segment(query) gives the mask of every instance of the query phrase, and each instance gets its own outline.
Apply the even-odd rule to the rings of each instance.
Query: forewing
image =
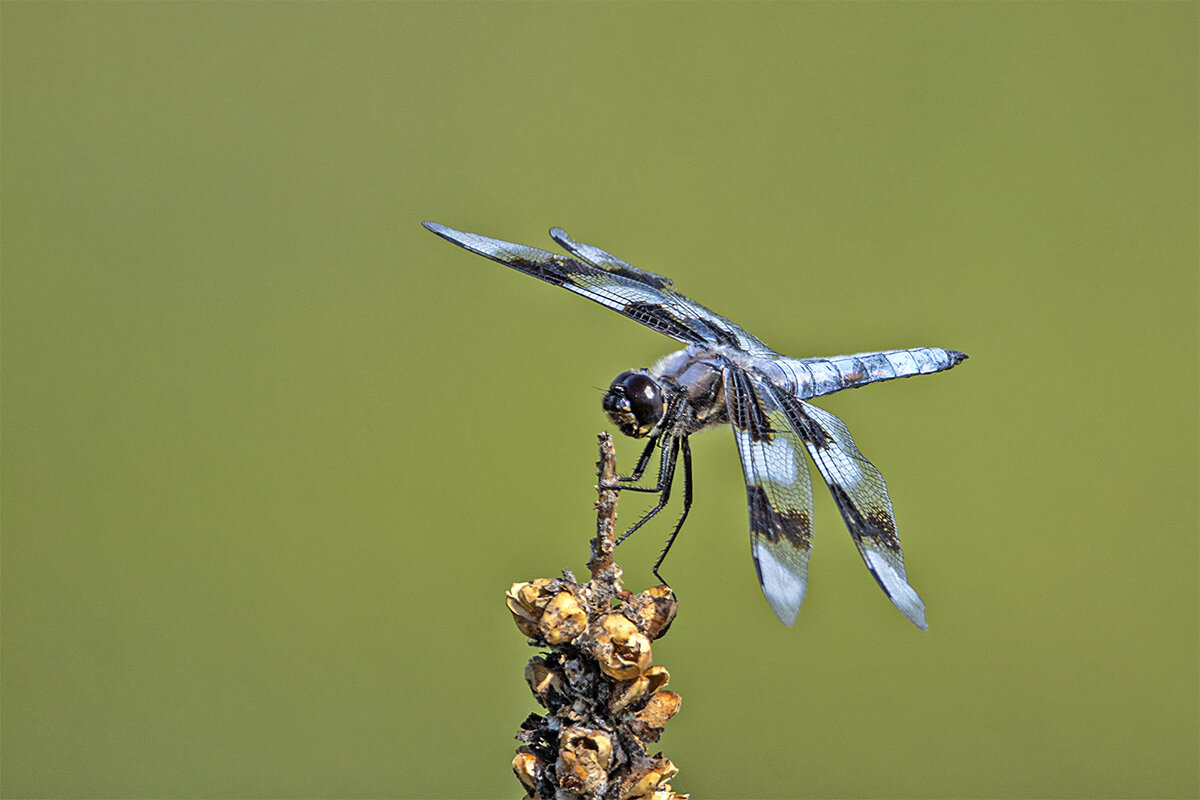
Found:
[[[812,493],[811,482],[799,437],[794,432],[784,411],[776,401],[769,386],[756,380],[739,368],[729,365],[724,372],[728,413],[734,432],[746,482],[752,551],[761,587],[772,610],[785,625],[793,625],[806,591],[808,563],[811,550]]]
[[[732,322],[686,297],[671,290],[669,279],[638,269],[595,247],[574,242],[562,229],[553,229],[552,236],[578,258],[571,258],[537,248],[455,230],[433,222],[424,222],[424,226],[432,232],[466,249],[549,283],[557,285],[616,311],[629,318],[679,341],[691,344],[726,345],[757,354],[774,354],[763,343]]]
[[[827,484],[864,561],[887,596],[909,620],[922,629],[927,628],[923,601],[908,583],[893,510],[882,474],[859,451],[845,425],[834,415],[794,397],[783,397],[782,401],[788,418],[802,439]]]
[[[778,355],[742,327],[685,296],[671,290],[672,282],[669,278],[638,268],[595,246],[574,241],[562,228],[551,228],[550,236],[575,257],[610,273],[621,275],[664,290],[664,304],[681,319],[691,320],[690,326],[704,337],[705,342],[729,346],[756,355]]]

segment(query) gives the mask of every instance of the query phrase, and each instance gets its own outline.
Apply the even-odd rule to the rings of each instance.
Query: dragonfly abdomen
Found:
[[[862,353],[825,358],[797,359],[780,358],[760,367],[767,377],[795,396],[804,399],[830,394],[845,389],[893,379],[943,371],[951,368],[967,358],[965,353],[940,348],[924,347],[901,350]]]

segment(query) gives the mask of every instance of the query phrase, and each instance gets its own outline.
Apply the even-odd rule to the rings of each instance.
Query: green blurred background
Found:
[[[794,357],[935,344],[973,356],[954,372],[828,398],[890,483],[914,585],[927,602],[931,630],[919,633],[890,606],[863,567],[826,492],[819,495],[810,595],[794,629],[779,626],[760,595],[749,554],[744,494],[732,436],[713,432],[695,440],[697,505],[664,571],[681,596],[681,618],[655,651],[685,702],[660,746],[682,768],[674,786],[697,797],[1193,797],[1198,782],[1198,394],[1197,4],[1189,3],[1025,4],[4,4],[0,7],[2,98],[2,784],[4,797],[517,797],[510,769],[516,727],[535,706],[521,676],[528,650],[501,602],[510,582],[582,568],[593,527],[595,433],[606,427],[596,387],[675,348],[672,342],[598,307],[452,247],[419,227],[422,219],[545,247],[552,224],[657,273]],[[619,551],[630,588],[642,588],[669,527],[653,524]],[[625,497],[622,519],[634,520],[646,498]],[[620,441],[621,464],[630,467],[638,446]]]

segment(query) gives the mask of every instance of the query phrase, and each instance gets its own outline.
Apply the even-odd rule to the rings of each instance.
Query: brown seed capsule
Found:
[[[615,713],[635,704],[645,697],[648,692],[649,680],[643,675],[633,679],[614,683],[608,702],[609,710]]]
[[[608,703],[610,711],[615,713],[636,704],[666,685],[669,680],[669,674],[665,667],[659,666],[652,666],[644,674],[632,680],[618,682],[614,686]]]
[[[645,798],[657,797],[660,791],[666,791],[666,796],[671,797],[669,780],[677,774],[679,770],[667,759],[661,758],[655,760],[649,767],[638,771],[631,775],[622,786],[621,795],[621,800],[638,800]]]
[[[561,788],[581,794],[598,797],[607,787],[607,772],[612,760],[612,744],[607,734],[575,728],[566,728],[559,735],[559,755],[556,767],[557,782]]]
[[[665,726],[666,722],[679,711],[681,704],[681,697],[677,693],[669,691],[662,691],[654,694],[647,702],[646,706],[635,714],[636,719],[648,727],[660,729]]]
[[[655,666],[648,669],[644,676],[648,679],[649,683],[647,694],[653,694],[663,687],[668,684],[670,677],[668,670],[662,666]]]
[[[601,617],[593,629],[593,654],[604,673],[619,680],[634,679],[648,668],[652,657],[650,639],[637,629],[636,625],[621,613],[610,613]]]
[[[553,596],[546,605],[538,626],[547,643],[553,645],[566,643],[576,638],[587,629],[587,616],[578,598],[570,590],[564,590]]]
[[[537,638],[540,634],[538,625],[547,604],[556,594],[550,587],[556,580],[543,578],[528,582],[515,583],[506,594],[506,603],[520,632],[529,638]]]
[[[664,633],[676,615],[677,605],[672,592],[668,586],[660,585],[649,589],[631,598],[622,608],[622,612],[638,625],[639,629],[652,639],[656,639]]]
[[[512,763],[513,771],[518,779],[526,789],[533,793],[536,787],[537,777],[537,770],[543,766],[543,762],[536,756],[531,753],[522,752],[517,754]]]
[[[523,610],[522,611],[513,598],[507,598],[506,603],[511,613],[515,623],[522,635],[532,639],[537,638],[540,634],[537,624],[528,618]]]
[[[543,706],[548,706],[548,701],[552,692],[560,695],[564,694],[565,684],[563,676],[557,671],[553,669],[540,657],[534,657],[527,665],[525,671],[525,678],[530,687]]]
[[[689,800],[690,795],[686,794],[679,794],[674,792],[668,784],[667,784],[645,796],[642,800]]]

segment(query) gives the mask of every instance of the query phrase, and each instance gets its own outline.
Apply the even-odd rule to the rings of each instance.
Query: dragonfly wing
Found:
[[[864,562],[890,600],[918,628],[927,629],[924,603],[908,582],[893,509],[882,474],[859,451],[844,423],[834,415],[796,398],[786,397],[783,403],[787,417],[807,448],[829,488]]]
[[[729,365],[724,370],[727,409],[734,432],[746,482],[752,550],[760,585],[772,610],[785,625],[792,625],[799,611],[806,591],[809,556],[811,552],[812,488],[801,442],[768,384],[759,381],[738,367]]]

